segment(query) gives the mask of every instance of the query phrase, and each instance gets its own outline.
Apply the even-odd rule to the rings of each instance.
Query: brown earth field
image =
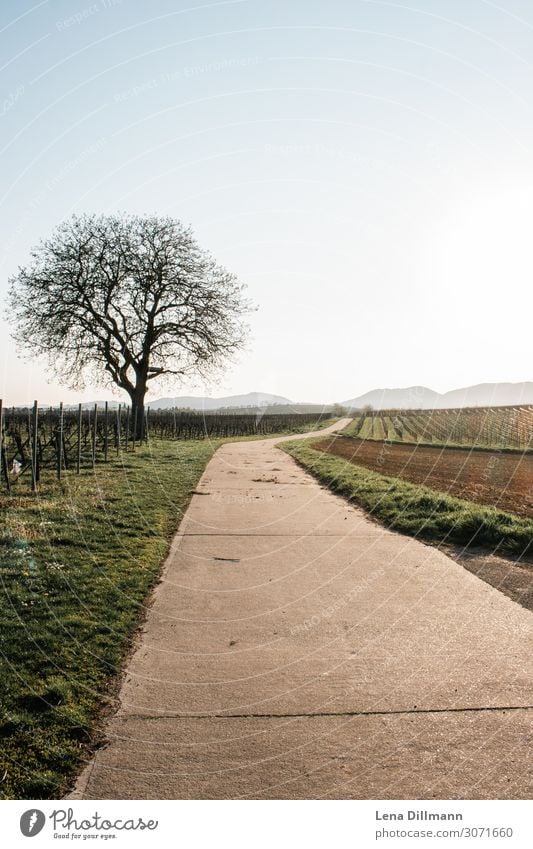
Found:
[[[313,444],[313,449],[344,458],[350,462],[387,476],[396,477],[437,490],[462,499],[490,506],[528,518],[533,517],[533,455],[492,451],[405,445],[383,441],[367,440],[339,436],[322,440]]]

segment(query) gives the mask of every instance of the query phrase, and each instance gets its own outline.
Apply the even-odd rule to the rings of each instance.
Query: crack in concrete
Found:
[[[508,705],[504,706],[479,706],[448,708],[428,708],[373,711],[329,711],[302,713],[267,713],[211,714],[124,714],[119,718],[128,719],[236,719],[321,718],[372,716],[390,716],[438,714],[449,714],[487,712],[512,712],[533,710],[533,705]]]

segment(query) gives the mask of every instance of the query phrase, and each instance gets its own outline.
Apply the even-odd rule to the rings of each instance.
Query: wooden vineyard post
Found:
[[[91,436],[92,431],[91,426],[91,408],[87,405],[87,427],[84,429],[83,440],[84,447],[89,450],[91,450],[91,445],[92,441]]]
[[[36,399],[33,406],[32,423],[30,436],[31,442],[31,491],[36,493],[37,489],[39,475],[38,460],[38,403]]]
[[[57,476],[58,480],[61,480],[62,465],[63,459],[63,443],[64,421],[64,417],[63,402],[61,402],[59,409],[59,422],[57,434],[57,442],[56,446],[57,452]]]
[[[1,454],[1,465],[5,480],[6,484],[6,489],[9,494],[11,490],[11,483],[9,477],[9,473],[7,459],[6,450],[4,445],[2,445]]]
[[[121,425],[121,405],[119,402],[117,409],[117,421],[116,428],[117,426],[116,435],[116,448],[117,456],[121,455],[120,454],[121,442],[121,435],[120,431]]]
[[[133,424],[132,439],[132,450],[135,451],[135,445],[137,429],[138,417],[138,409],[136,406],[135,411]]]
[[[77,455],[76,468],[77,474],[80,474],[81,464],[82,437],[82,406],[81,402],[78,406],[77,431]]]
[[[4,425],[3,418],[3,406],[2,399],[0,399],[0,458],[1,462],[0,475],[0,480],[2,473],[4,476],[7,492],[10,493],[10,486],[9,473],[7,463],[7,459],[3,436],[3,429]]]
[[[128,448],[129,439],[130,417],[130,409],[129,405],[128,405],[126,413],[126,418],[125,441],[125,449],[127,452]]]
[[[108,459],[108,401],[105,401],[104,420],[104,462],[107,463]]]
[[[94,468],[96,461],[96,455],[97,433],[97,404],[95,404],[94,407],[93,423],[92,444],[92,464]]]
[[[32,435],[32,408],[28,408],[27,422],[28,442],[28,449],[30,465],[31,466]],[[25,461],[25,457],[21,450],[21,455],[24,466]],[[22,428],[20,436],[22,443]],[[21,443],[21,449],[22,445]]]
[[[144,427],[145,433],[144,431],[145,441],[147,445],[148,443],[149,437],[148,433],[149,415],[149,407],[147,407],[145,413],[145,429]]]

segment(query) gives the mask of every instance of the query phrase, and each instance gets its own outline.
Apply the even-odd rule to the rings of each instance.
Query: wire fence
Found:
[[[121,404],[111,407],[107,401],[103,407],[78,405],[78,407],[40,407],[37,401],[29,408],[5,407],[0,399],[0,483],[9,493],[21,478],[28,479],[32,491],[37,491],[41,469],[54,469],[59,480],[65,471],[73,471],[79,474],[83,468],[93,467],[98,463],[107,463],[113,455],[136,450],[139,445],[153,439],[178,440],[194,440],[271,434],[283,432],[294,432],[318,422],[332,412],[312,413],[283,413],[277,414],[257,412],[245,413],[145,409],[140,424],[130,406]]]

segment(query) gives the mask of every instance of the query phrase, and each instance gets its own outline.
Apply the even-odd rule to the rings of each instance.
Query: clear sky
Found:
[[[72,212],[167,213],[192,224],[201,243],[245,282],[256,305],[249,349],[207,392],[218,395],[258,390],[282,394],[294,400],[341,401],[373,388],[424,384],[441,391],[476,382],[532,379],[533,183],[533,5],[530,0],[410,0],[406,3],[375,0],[242,0],[206,3],[189,0],[43,0],[4,0],[0,8],[1,292],[32,246]],[[18,360],[5,323],[1,328],[0,393],[6,402],[73,400],[79,396],[48,380],[43,366]],[[204,393],[206,386],[167,386],[154,394]],[[113,397],[90,387],[81,397]]]

